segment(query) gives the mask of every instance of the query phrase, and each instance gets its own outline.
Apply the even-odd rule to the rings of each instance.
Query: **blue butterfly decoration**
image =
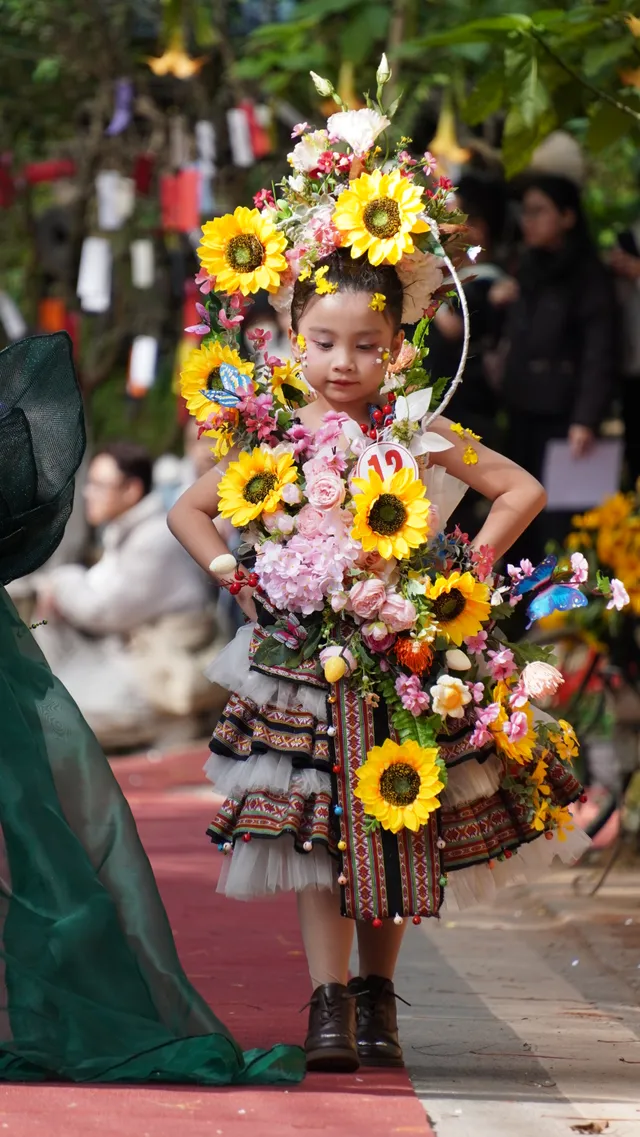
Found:
[[[520,596],[539,589],[527,608],[527,614],[529,618],[528,628],[536,621],[548,616],[555,611],[567,611],[587,606],[588,602],[587,597],[577,588],[565,583],[552,583],[547,587],[542,587],[552,579],[553,573],[557,565],[557,558],[552,555],[546,557],[533,571],[530,575],[517,582],[512,591],[513,595]]]
[[[219,373],[222,389],[209,388],[201,391],[202,395],[211,401],[228,408],[232,408],[247,391],[250,381],[249,377],[242,373],[235,367],[229,364],[223,363],[219,369]]]

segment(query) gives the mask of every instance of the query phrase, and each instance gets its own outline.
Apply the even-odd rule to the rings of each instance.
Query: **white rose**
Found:
[[[461,679],[444,674],[430,690],[433,711],[443,718],[450,717],[460,720],[464,715],[464,707],[473,699],[471,694]]]

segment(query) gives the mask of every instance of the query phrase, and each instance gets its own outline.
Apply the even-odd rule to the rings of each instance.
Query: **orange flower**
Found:
[[[394,646],[396,656],[400,663],[415,674],[423,674],[431,665],[434,655],[433,649],[429,643],[406,636],[399,636]]]

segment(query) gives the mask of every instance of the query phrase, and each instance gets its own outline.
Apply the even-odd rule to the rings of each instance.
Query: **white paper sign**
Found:
[[[418,465],[416,460],[406,447],[394,442],[378,442],[367,448],[360,457],[355,470],[355,477],[367,478],[372,470],[379,474],[383,481],[404,468],[412,469],[417,479],[419,476]]]
[[[555,439],[547,444],[542,480],[548,496],[547,510],[579,510],[588,509],[600,504],[603,499],[618,492],[623,456],[623,445],[620,439],[605,439],[597,442],[593,448],[584,458],[572,458],[568,441]]]

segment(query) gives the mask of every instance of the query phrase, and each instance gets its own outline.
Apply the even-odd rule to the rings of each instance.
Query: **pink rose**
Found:
[[[394,632],[399,632],[413,628],[417,615],[416,610],[412,602],[393,591],[388,591],[379,612],[380,619],[384,621],[390,630]]]
[[[371,650],[382,654],[387,652],[393,645],[396,639],[396,635],[390,631],[383,622],[379,621],[365,624],[361,630],[362,638],[366,646]]]
[[[356,616],[366,620],[370,620],[379,613],[381,606],[385,603],[386,595],[384,585],[380,581],[373,579],[356,582],[349,591],[349,606]]]
[[[262,519],[265,529],[272,534],[279,534],[285,536],[289,536],[293,531],[295,523],[294,517],[281,510],[277,510],[270,514],[264,513]]]
[[[309,504],[317,509],[326,510],[340,504],[344,501],[346,490],[344,483],[340,477],[326,467],[324,472],[318,476],[314,476],[311,480],[307,481],[306,494]]]
[[[323,515],[319,510],[314,508],[310,505],[305,505],[296,516],[296,523],[297,531],[303,538],[310,539],[317,537],[322,532],[323,520]]]

